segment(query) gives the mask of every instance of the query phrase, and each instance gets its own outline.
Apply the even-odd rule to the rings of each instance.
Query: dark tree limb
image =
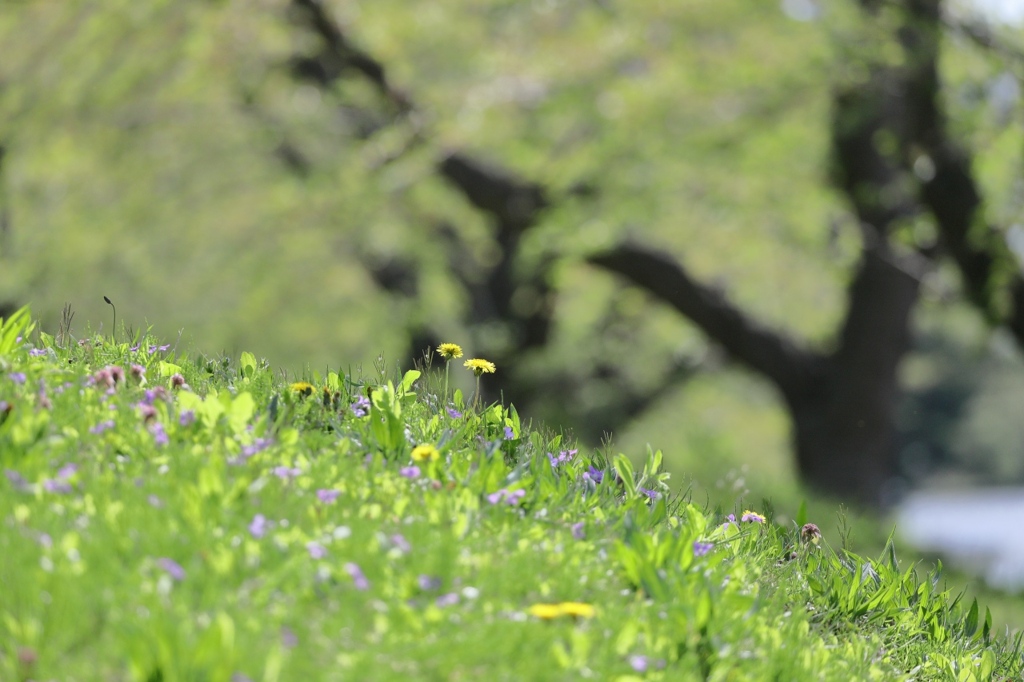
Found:
[[[908,167],[924,162],[925,171],[919,185],[919,200],[933,216],[941,236],[941,243],[961,271],[967,297],[994,324],[1005,324],[1024,348],[1024,278],[1007,245],[1002,231],[987,222],[984,215],[983,198],[973,174],[971,154],[950,136],[942,103],[938,65],[943,23],[940,0],[902,0],[908,19],[900,34],[906,57],[906,101],[913,147],[924,156],[913,154],[904,160]],[[987,45],[978,30],[960,26],[981,45]],[[1000,299],[1004,296],[1009,299],[1009,311]],[[1019,59],[1024,55],[1008,55]]]
[[[460,152],[454,152],[443,158],[438,164],[439,173],[459,189],[476,208],[490,215],[505,229],[519,233],[530,227],[537,221],[539,213],[549,205],[546,191],[541,185],[521,180],[505,169],[469,156]]]
[[[729,302],[723,293],[697,281],[678,263],[664,254],[648,247],[627,243],[588,258],[589,262],[622,276],[687,317],[738,361],[768,378],[785,393],[798,393],[814,375],[821,358],[788,337],[761,324]]]
[[[405,95],[391,84],[383,64],[350,42],[319,0],[293,0],[293,6],[306,16],[308,25],[321,38],[324,50],[316,57],[297,57],[292,64],[294,72],[299,76],[316,81],[323,86],[327,86],[341,77],[346,70],[355,71],[371,82],[383,96],[397,108],[399,112],[406,113],[413,109],[413,105]]]
[[[441,154],[435,164],[436,172],[465,197],[469,203],[489,217],[495,229],[494,239],[501,252],[495,264],[475,264],[452,230],[440,230],[440,236],[448,242],[450,254],[460,254],[449,263],[452,273],[464,286],[471,303],[466,316],[470,326],[496,324],[506,328],[509,343],[500,349],[481,349],[500,365],[524,351],[545,346],[549,337],[553,313],[552,293],[547,280],[548,267],[544,262],[529,272],[522,272],[515,267],[523,234],[537,223],[550,202],[546,189],[540,184],[524,181],[507,170],[460,151]],[[381,96],[414,125],[413,145],[423,141],[423,132],[415,103],[390,82],[384,64],[356,46],[332,18],[320,0],[291,0],[296,15],[320,39],[321,49],[314,53],[295,57],[291,63],[293,73],[326,89],[347,75],[355,74],[369,81]],[[525,385],[517,388],[514,381],[505,383],[506,397],[517,401],[528,390]],[[403,275],[402,289],[416,290],[416,284]],[[374,271],[374,277],[386,274]]]

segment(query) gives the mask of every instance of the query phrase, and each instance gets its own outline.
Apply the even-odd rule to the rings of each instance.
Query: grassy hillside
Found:
[[[448,390],[456,374],[478,369],[477,381],[501,380],[486,364],[436,356],[432,367],[403,373],[379,365],[373,376],[331,371],[290,380],[246,352],[238,360],[176,354],[157,340],[33,334],[24,310],[0,326],[0,586],[0,678],[169,681],[460,679],[766,680],[997,679],[1022,674],[1021,642],[996,637],[986,608],[945,590],[937,575],[900,562],[891,543],[877,561],[843,550],[801,512],[788,524],[775,523],[770,508],[707,510],[696,491],[681,499],[660,469],[661,453],[649,451],[642,469],[615,451],[583,451],[557,434],[521,423],[514,407],[475,404],[474,396]]]

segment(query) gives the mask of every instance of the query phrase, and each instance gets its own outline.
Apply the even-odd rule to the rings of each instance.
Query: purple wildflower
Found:
[[[268,525],[266,517],[262,514],[256,514],[248,527],[249,532],[254,538],[259,539],[263,537],[268,529]]]
[[[504,426],[504,440],[513,440],[515,436],[514,437],[514,432],[511,426]]]
[[[100,422],[94,426],[89,429],[90,433],[97,435],[101,434],[106,431],[115,428],[115,421],[111,419]]]
[[[50,493],[61,494],[70,494],[73,490],[72,486],[65,481],[54,479],[45,479],[42,484],[45,491]]]
[[[557,456],[551,453],[548,453],[548,457],[552,467],[555,468],[564,463],[569,462],[578,451],[577,449],[572,449],[574,450],[561,451]]]
[[[165,557],[157,559],[157,565],[173,579],[177,581],[181,581],[185,579],[186,573],[180,564],[169,558]]]
[[[281,465],[283,466],[278,466],[273,469],[273,474],[285,481],[298,476],[301,474],[301,470],[297,467],[290,467]]]
[[[628,658],[630,666],[635,672],[642,673],[648,671],[649,663],[647,656],[637,655],[633,655]]]
[[[432,591],[440,588],[442,584],[441,578],[422,574],[417,577],[417,583],[420,589],[424,591]]]
[[[69,463],[59,468],[55,479],[45,479],[42,483],[43,488],[46,492],[58,494],[70,494],[74,490],[68,481],[77,471],[77,465],[73,463]]]
[[[17,471],[8,469],[9,470],[5,470],[5,475],[14,488],[20,492],[31,492],[32,487],[24,477]]]
[[[167,350],[170,348],[170,344],[166,344],[162,345],[151,345],[147,348],[150,355],[154,354],[159,351],[162,352]]]
[[[660,493],[651,489],[647,489],[642,487],[638,487],[638,492],[642,494],[647,496],[649,499],[654,500],[658,499],[660,497]]]
[[[355,402],[351,404],[350,408],[353,414],[357,417],[364,417],[368,415],[370,410],[370,400],[364,396],[360,396]]]
[[[308,542],[306,545],[307,550],[312,558],[317,560],[322,559],[327,555],[327,551],[324,546],[317,542]]]
[[[21,385],[25,383],[27,378],[25,373],[20,372],[12,372],[8,375],[12,382],[18,385]]]
[[[579,522],[571,525],[571,530],[573,538],[577,540],[581,540],[585,539],[585,522]]]
[[[153,435],[155,444],[159,446],[166,446],[169,442],[169,438],[162,423],[158,422],[154,422],[149,428],[150,433]]]
[[[332,503],[341,495],[341,491],[334,489],[319,489],[316,493],[318,500],[323,503],[328,504]]]
[[[36,348],[29,350],[30,357],[39,357],[43,356],[47,354],[47,350],[43,348]]]
[[[410,544],[404,536],[396,533],[389,538],[392,545],[404,554],[409,553],[412,549]]]
[[[130,375],[135,382],[140,383],[145,377],[146,369],[144,366],[137,364],[131,364],[129,371]]]
[[[157,385],[150,391],[153,395],[154,399],[157,399],[169,402],[172,399],[167,389],[163,386]]]
[[[367,590],[371,585],[359,566],[353,562],[349,562],[344,565],[344,569],[349,575],[353,581],[355,587],[359,590]]]
[[[714,546],[713,543],[702,542],[698,540],[693,543],[694,556],[697,557],[703,556],[709,553]]]
[[[125,380],[125,374],[124,370],[121,366],[117,365],[112,365],[107,368],[114,383],[123,383]]]
[[[287,649],[294,649],[298,644],[298,637],[288,626],[282,626],[280,633],[281,637],[282,646]]]
[[[417,478],[421,475],[421,471],[419,467],[414,465],[403,467],[399,472],[401,476],[411,479]]]
[[[269,447],[274,441],[270,438],[257,437],[251,445],[244,446],[242,450],[242,455],[246,458],[251,457]]]
[[[451,407],[447,407],[447,414],[453,419],[458,419],[462,418],[463,414]]]
[[[172,389],[181,389],[187,387],[184,377],[179,373],[174,373],[170,378],[170,384]]]
[[[597,484],[601,484],[604,477],[604,471],[597,469],[591,464],[583,475],[583,478]]]
[[[519,489],[512,491],[503,488],[487,496],[488,502],[493,505],[503,501],[508,504],[514,506],[518,504],[525,496],[525,490]]]
[[[459,593],[453,592],[439,596],[435,602],[437,606],[442,607],[453,606],[459,602]]]
[[[179,425],[183,427],[187,427],[194,423],[196,416],[194,410],[183,410],[179,416]]]

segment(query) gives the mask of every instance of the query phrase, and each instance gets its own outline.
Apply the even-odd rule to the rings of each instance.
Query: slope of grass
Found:
[[[332,372],[289,383],[247,352],[237,360],[181,356],[148,337],[125,342],[95,336],[75,342],[32,333],[24,310],[0,326],[0,600],[0,679],[173,681],[463,679],[759,680],[990,679],[1021,674],[1020,643],[994,637],[986,609],[941,589],[936,578],[899,563],[891,543],[878,561],[830,548],[803,513],[788,526],[774,523],[769,510],[714,512],[672,494],[656,451],[636,470],[621,453],[580,451],[562,436],[521,424],[513,407],[479,405],[446,387],[449,372],[466,371],[454,357],[442,370],[361,376]]]

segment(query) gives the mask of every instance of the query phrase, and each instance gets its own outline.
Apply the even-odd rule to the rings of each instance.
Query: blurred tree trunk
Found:
[[[610,251],[593,256],[589,261],[624,277],[688,317],[739,362],[770,380],[781,393],[791,415],[797,463],[802,479],[822,491],[872,504],[878,504],[888,483],[898,474],[895,445],[895,411],[900,393],[896,367],[909,346],[909,318],[918,297],[919,281],[912,259],[898,256],[881,243],[865,249],[849,293],[849,307],[836,350],[824,355],[805,348],[783,334],[764,327],[733,305],[719,292],[695,281],[678,263],[653,249],[624,243]]]
[[[779,391],[790,413],[795,454],[800,478],[821,491],[875,505],[890,503],[899,478],[896,409],[901,396],[897,368],[910,346],[910,316],[918,300],[921,279],[938,252],[895,245],[890,237],[903,221],[921,213],[909,160],[921,122],[914,115],[921,107],[917,100],[929,91],[920,84],[930,71],[920,68],[920,45],[910,34],[923,30],[911,7],[897,37],[906,49],[906,63],[898,66],[871,64],[871,54],[862,58],[870,76],[865,81],[835,89],[832,128],[835,182],[843,191],[861,227],[862,257],[848,289],[848,307],[831,352],[822,353],[803,348],[780,332],[767,329],[715,291],[694,281],[679,264],[653,250],[626,243],[590,259],[592,263],[621,275],[681,312],[741,363],[771,381]]]

